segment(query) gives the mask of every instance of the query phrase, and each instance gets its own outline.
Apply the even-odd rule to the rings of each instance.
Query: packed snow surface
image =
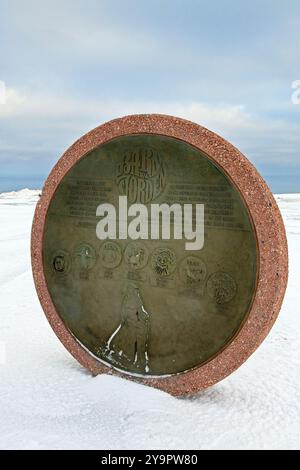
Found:
[[[178,399],[156,390],[111,376],[99,376],[94,378],[75,361],[59,342],[46,320],[36,294],[31,274],[29,244],[33,213],[40,191],[24,190],[0,195],[0,412],[0,448],[5,449],[245,449],[291,449],[300,447],[300,227],[300,194],[280,195],[276,197],[283,215],[288,235],[290,263],[289,285],[281,313],[270,335],[253,356],[237,371],[219,384],[191,398]]]

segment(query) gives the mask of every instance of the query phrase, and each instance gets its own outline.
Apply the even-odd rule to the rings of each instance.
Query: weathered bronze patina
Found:
[[[50,204],[46,219],[43,256],[45,274],[50,294],[56,308],[69,330],[92,354],[114,367],[130,372],[151,375],[173,374],[198,366],[212,357],[230,341],[243,322],[251,304],[256,282],[256,239],[249,215],[241,197],[223,172],[202,153],[188,144],[173,138],[156,135],[136,135],[119,137],[99,146],[74,165],[61,182]],[[185,240],[173,240],[173,219],[171,219],[171,240],[133,240],[100,241],[96,236],[97,217],[96,212],[98,205],[104,202],[112,203],[118,210],[118,199],[120,194],[127,196],[130,202],[169,204],[203,203],[205,212],[205,242],[202,250],[186,251]]]

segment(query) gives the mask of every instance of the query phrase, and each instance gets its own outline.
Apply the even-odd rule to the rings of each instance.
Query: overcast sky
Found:
[[[6,104],[0,104],[0,154],[1,176],[46,176],[63,151],[75,140],[90,129],[112,118],[128,114],[156,112],[181,116],[199,123],[222,135],[236,145],[265,174],[300,174],[300,105],[291,104],[292,82],[300,79],[300,0],[254,0],[250,1],[216,0],[203,1],[199,0],[59,0],[0,0],[0,79],[6,83]]]

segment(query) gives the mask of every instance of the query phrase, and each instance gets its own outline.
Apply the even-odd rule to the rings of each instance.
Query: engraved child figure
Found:
[[[140,371],[149,372],[148,359],[148,350],[150,322],[150,316],[144,307],[139,288],[133,284],[129,284],[122,302],[121,313],[122,322],[107,342],[107,349],[114,354],[114,358],[118,357],[118,362],[125,366],[136,369]]]
[[[143,249],[139,249],[135,251],[129,256],[129,262],[131,266],[131,267],[136,268],[141,267],[139,266],[143,263],[144,257],[144,253]]]
[[[77,254],[77,257],[78,255],[80,261],[80,265],[81,269],[87,270],[89,269],[91,264],[92,258],[90,251],[91,250],[87,247],[83,246]]]

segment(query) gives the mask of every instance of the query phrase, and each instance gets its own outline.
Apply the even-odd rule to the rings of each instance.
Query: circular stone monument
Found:
[[[175,395],[194,393],[219,381],[239,367],[254,351],[266,336],[278,315],[286,287],[288,267],[286,236],[280,213],[270,190],[252,165],[236,148],[212,132],[192,122],[165,115],[133,115],[111,121],[96,128],[78,140],[65,152],[48,177],[36,209],[32,231],[32,262],[35,284],[42,307],[55,333],[73,356],[94,374],[116,374],[163,390]],[[197,246],[190,236],[197,219],[193,211],[200,203],[204,209],[204,244]],[[152,207],[165,207],[164,223],[169,223],[170,237],[166,238],[152,220]],[[143,221],[139,225],[139,237],[129,237],[127,230],[132,220],[133,208],[143,206]],[[107,219],[110,236],[106,239],[99,237],[99,222],[104,214],[99,208],[114,207],[116,217],[113,221],[113,211]],[[174,205],[182,211],[182,225],[172,212]],[[185,207],[191,208],[190,217],[185,220]]]

